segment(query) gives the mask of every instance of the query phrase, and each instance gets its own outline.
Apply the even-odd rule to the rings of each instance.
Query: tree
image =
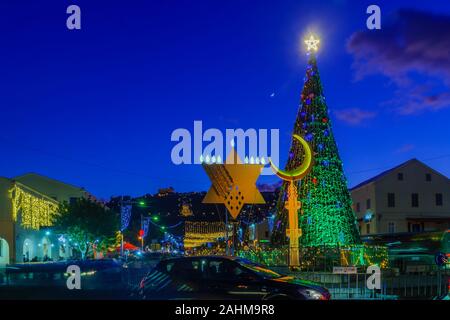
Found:
[[[304,137],[311,145],[314,155],[314,163],[311,171],[298,185],[298,197],[302,205],[299,218],[299,223],[302,230],[301,245],[306,246],[337,245],[347,245],[359,242],[359,234],[354,213],[352,209],[352,203],[337,146],[334,137],[316,61],[314,52],[308,52],[309,57],[304,85],[301,95],[301,102],[294,128],[294,133]],[[272,239],[274,243],[282,244],[286,243],[287,212],[284,206],[287,190],[287,183],[284,183],[280,191],[278,202],[278,217]],[[304,154],[300,143],[293,139],[290,150],[286,169],[291,170],[302,163]]]
[[[60,214],[56,218],[54,224],[56,231],[66,235],[71,241],[71,243],[81,254],[83,260],[95,249],[104,252],[110,247],[114,245],[116,241],[116,234],[119,229],[119,215],[113,211],[99,203],[83,198],[69,204],[66,202],[60,206]]]

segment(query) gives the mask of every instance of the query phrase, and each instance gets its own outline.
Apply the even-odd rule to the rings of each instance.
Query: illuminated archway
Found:
[[[52,244],[48,237],[44,237],[41,242],[40,246],[41,248],[42,257],[43,261],[46,257],[49,259],[53,258],[52,257]]]
[[[4,239],[0,237],[0,265],[7,264],[9,264],[9,246],[8,242]]]
[[[34,251],[33,242],[29,239],[28,238],[24,240],[23,245],[23,262],[30,262],[34,257]]]

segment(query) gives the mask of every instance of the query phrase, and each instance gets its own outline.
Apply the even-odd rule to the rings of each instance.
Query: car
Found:
[[[146,275],[139,284],[138,294],[140,298],[154,300],[188,299],[215,300],[238,300],[328,300],[332,297],[327,289],[315,283],[280,274],[252,261],[237,257],[211,256],[192,257],[172,258],[160,261],[155,268]]]

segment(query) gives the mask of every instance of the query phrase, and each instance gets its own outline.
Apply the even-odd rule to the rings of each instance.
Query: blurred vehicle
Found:
[[[438,267],[435,260],[438,254],[442,254],[450,259],[450,229],[444,231],[413,233],[403,233],[376,235],[370,235],[362,237],[363,242],[375,245],[384,245],[388,247],[389,265],[392,268],[396,268],[401,272],[428,272],[435,271]]]
[[[329,300],[331,296],[327,289],[315,283],[294,278],[290,276],[285,276],[271,270],[259,264],[237,257],[199,256],[196,257],[173,258],[161,261],[157,266],[142,279],[139,289],[139,294],[142,299],[153,299],[157,300],[174,299],[225,299],[280,300],[284,299],[315,300]]]

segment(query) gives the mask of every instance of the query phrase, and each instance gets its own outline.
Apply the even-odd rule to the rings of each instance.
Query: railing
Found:
[[[442,270],[429,274],[408,274],[396,275],[391,272],[381,272],[381,288],[377,290],[368,289],[367,281],[371,274],[362,273],[350,274],[335,274],[327,272],[290,272],[282,268],[274,268],[279,272],[291,275],[301,279],[317,282],[330,290],[333,299],[375,299],[379,300],[402,299],[432,299],[441,297],[448,294],[448,287],[450,284],[450,270]]]

